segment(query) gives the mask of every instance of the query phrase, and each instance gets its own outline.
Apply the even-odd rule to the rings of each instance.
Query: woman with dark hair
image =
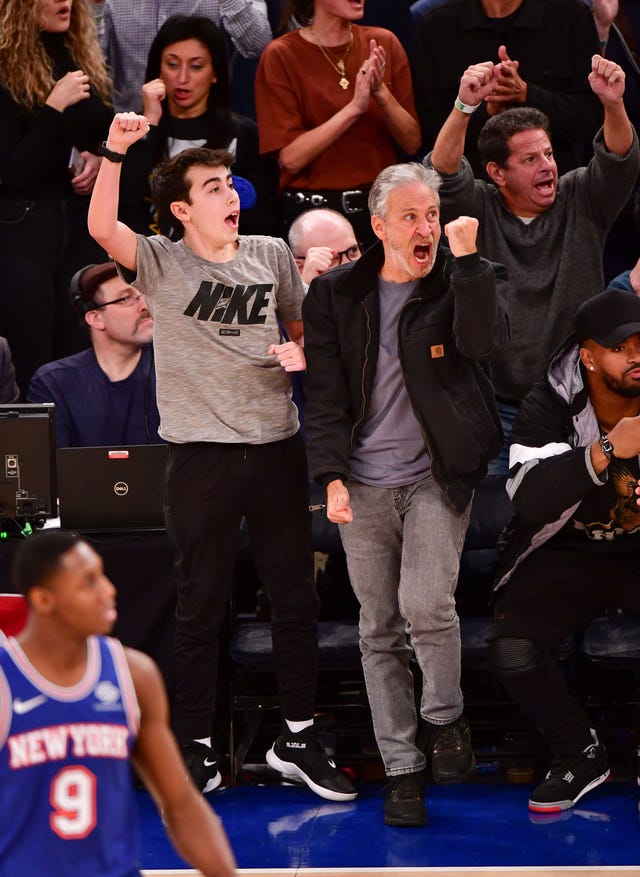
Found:
[[[184,149],[196,146],[227,149],[234,156],[233,177],[241,199],[240,227],[243,234],[270,233],[275,230],[277,171],[273,159],[259,157],[257,126],[252,120],[232,112],[230,106],[228,62],[224,37],[214,23],[205,16],[174,15],[167,19],[158,32],[150,48],[142,94],[142,111],[151,125],[149,134],[128,151],[121,182],[121,218],[136,231],[146,235],[159,232],[158,218],[149,197],[148,178],[153,168],[164,158],[172,157]]]
[[[87,339],[80,332],[68,300],[69,278],[81,266],[107,258],[87,233],[87,206],[101,159],[98,153],[111,119],[110,102],[111,84],[99,47],[90,0],[3,0],[0,7],[0,258],[3,273],[0,285],[0,333],[10,341],[19,387],[24,395],[33,371],[42,364],[85,347]]]
[[[256,78],[256,103],[261,152],[278,156],[280,168],[280,190],[285,232],[295,217],[311,207],[332,207],[347,216],[361,241],[372,237],[367,202],[369,187],[379,172],[405,155],[415,154],[420,146],[420,131],[415,111],[409,63],[399,40],[388,30],[354,24],[364,15],[364,0],[290,0],[284,17],[292,15],[301,27],[269,43],[262,54]]]

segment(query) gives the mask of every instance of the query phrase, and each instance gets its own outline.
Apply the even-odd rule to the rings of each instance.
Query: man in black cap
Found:
[[[152,346],[153,321],[143,295],[118,277],[115,261],[83,267],[71,280],[70,299],[80,319],[91,335],[91,347],[81,352],[41,366],[32,378],[27,395],[28,402],[54,402],[55,407],[57,447],[132,445],[163,442],[158,434],[159,416],[156,401],[155,375]]]
[[[609,289],[584,302],[577,311],[573,333],[551,358],[546,378],[535,386],[523,400],[511,435],[509,492],[516,511],[507,531],[509,537],[497,583],[491,651],[492,668],[521,709],[534,720],[555,757],[545,778],[530,795],[529,810],[545,813],[567,809],[610,776],[606,752],[583,709],[568,691],[564,675],[552,656],[554,647],[607,609],[620,609],[630,614],[640,614],[640,486],[640,299],[629,292]]]

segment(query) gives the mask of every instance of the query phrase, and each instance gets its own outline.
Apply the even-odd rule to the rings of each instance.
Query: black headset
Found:
[[[82,316],[98,307],[97,303],[92,299],[84,300],[81,287],[81,279],[86,270],[96,266],[92,265],[87,265],[76,272],[73,276],[70,282],[70,288],[69,292],[72,303],[77,312]]]

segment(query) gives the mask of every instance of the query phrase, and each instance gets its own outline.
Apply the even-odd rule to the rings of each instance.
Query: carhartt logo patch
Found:
[[[441,343],[437,345],[432,345],[430,348],[431,358],[441,358],[445,356],[444,347]]]

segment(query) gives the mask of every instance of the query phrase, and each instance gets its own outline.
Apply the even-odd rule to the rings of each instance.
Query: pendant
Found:
[[[349,87],[349,81],[345,76],[341,76],[343,77],[339,80],[339,84],[342,89],[345,90]]]
[[[344,59],[343,61],[342,59],[337,62],[337,66],[340,74],[344,77],[345,75],[345,68]]]

